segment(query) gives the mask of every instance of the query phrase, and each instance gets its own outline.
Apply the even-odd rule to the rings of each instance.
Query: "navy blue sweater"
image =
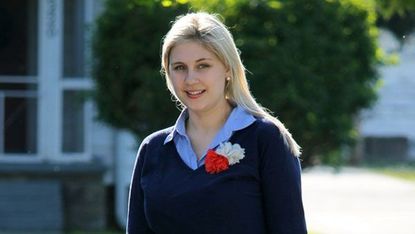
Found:
[[[128,233],[133,234],[155,233],[160,234],[253,234],[270,233],[277,234],[294,233],[298,234],[307,233],[301,195],[301,171],[298,159],[292,155],[285,144],[277,127],[268,121],[257,119],[252,125],[233,134],[229,141],[233,144],[238,143],[245,151],[245,157],[237,164],[230,166],[228,170],[215,174],[206,173],[204,165],[193,171],[183,162],[178,154],[173,141],[163,144],[166,137],[173,129],[169,128],[152,134],[143,141],[140,147],[131,183],[127,229]]]

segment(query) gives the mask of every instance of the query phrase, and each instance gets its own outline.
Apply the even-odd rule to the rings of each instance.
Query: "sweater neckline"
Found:
[[[190,167],[184,162],[180,156],[178,151],[173,141],[171,141],[165,144],[165,146],[173,147],[173,152],[176,154],[174,155],[175,159],[176,160],[181,161],[178,163],[182,166],[180,167],[184,167],[186,171],[188,171],[192,173],[195,173],[202,169],[200,168],[205,168],[205,164],[203,164],[197,168],[195,169],[194,169]],[[241,129],[234,132],[226,142],[236,143],[234,139],[238,134],[241,131],[245,130],[246,128],[242,129]],[[253,125],[252,123],[251,125],[247,127],[249,127]]]
[[[191,172],[191,173],[195,173],[202,168],[204,168],[204,164],[195,169],[194,169],[190,167],[184,162],[180,156],[178,151],[174,143],[171,141],[166,145],[172,148],[173,148],[174,155],[172,156],[176,159],[175,160],[179,161],[180,167],[186,168],[185,169],[185,170]]]

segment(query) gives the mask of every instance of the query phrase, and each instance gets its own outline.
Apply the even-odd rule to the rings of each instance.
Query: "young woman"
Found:
[[[167,233],[194,234],[203,233],[216,234],[307,233],[306,228],[301,193],[301,169],[299,161],[300,148],[280,121],[272,116],[256,102],[250,92],[245,75],[245,70],[231,34],[216,16],[205,13],[189,13],[177,19],[163,40],[162,57],[162,69],[166,77],[167,87],[184,108],[174,126],[154,133],[143,140],[137,155],[137,159],[131,183],[127,232],[131,234],[148,233]]]

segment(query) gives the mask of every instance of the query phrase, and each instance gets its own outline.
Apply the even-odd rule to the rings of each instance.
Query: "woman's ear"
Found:
[[[225,75],[225,77],[231,77],[231,72],[229,66],[226,68]]]

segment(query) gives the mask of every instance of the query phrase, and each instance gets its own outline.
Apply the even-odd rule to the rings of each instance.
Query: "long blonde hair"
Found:
[[[285,128],[284,124],[270,114],[268,110],[257,103],[250,91],[245,72],[245,68],[240,58],[239,53],[234,42],[233,37],[225,25],[219,19],[217,15],[209,14],[202,11],[197,13],[190,13],[178,17],[172,26],[170,30],[163,39],[162,56],[162,72],[166,77],[166,83],[169,90],[178,100],[171,83],[169,76],[169,58],[172,48],[179,43],[187,41],[196,41],[200,43],[206,48],[215,54],[220,60],[230,71],[230,80],[226,90],[226,97],[230,102],[239,106],[255,116],[269,120],[278,127],[283,137],[285,142],[295,156],[300,156],[301,152],[300,147],[292,137],[289,131]]]

